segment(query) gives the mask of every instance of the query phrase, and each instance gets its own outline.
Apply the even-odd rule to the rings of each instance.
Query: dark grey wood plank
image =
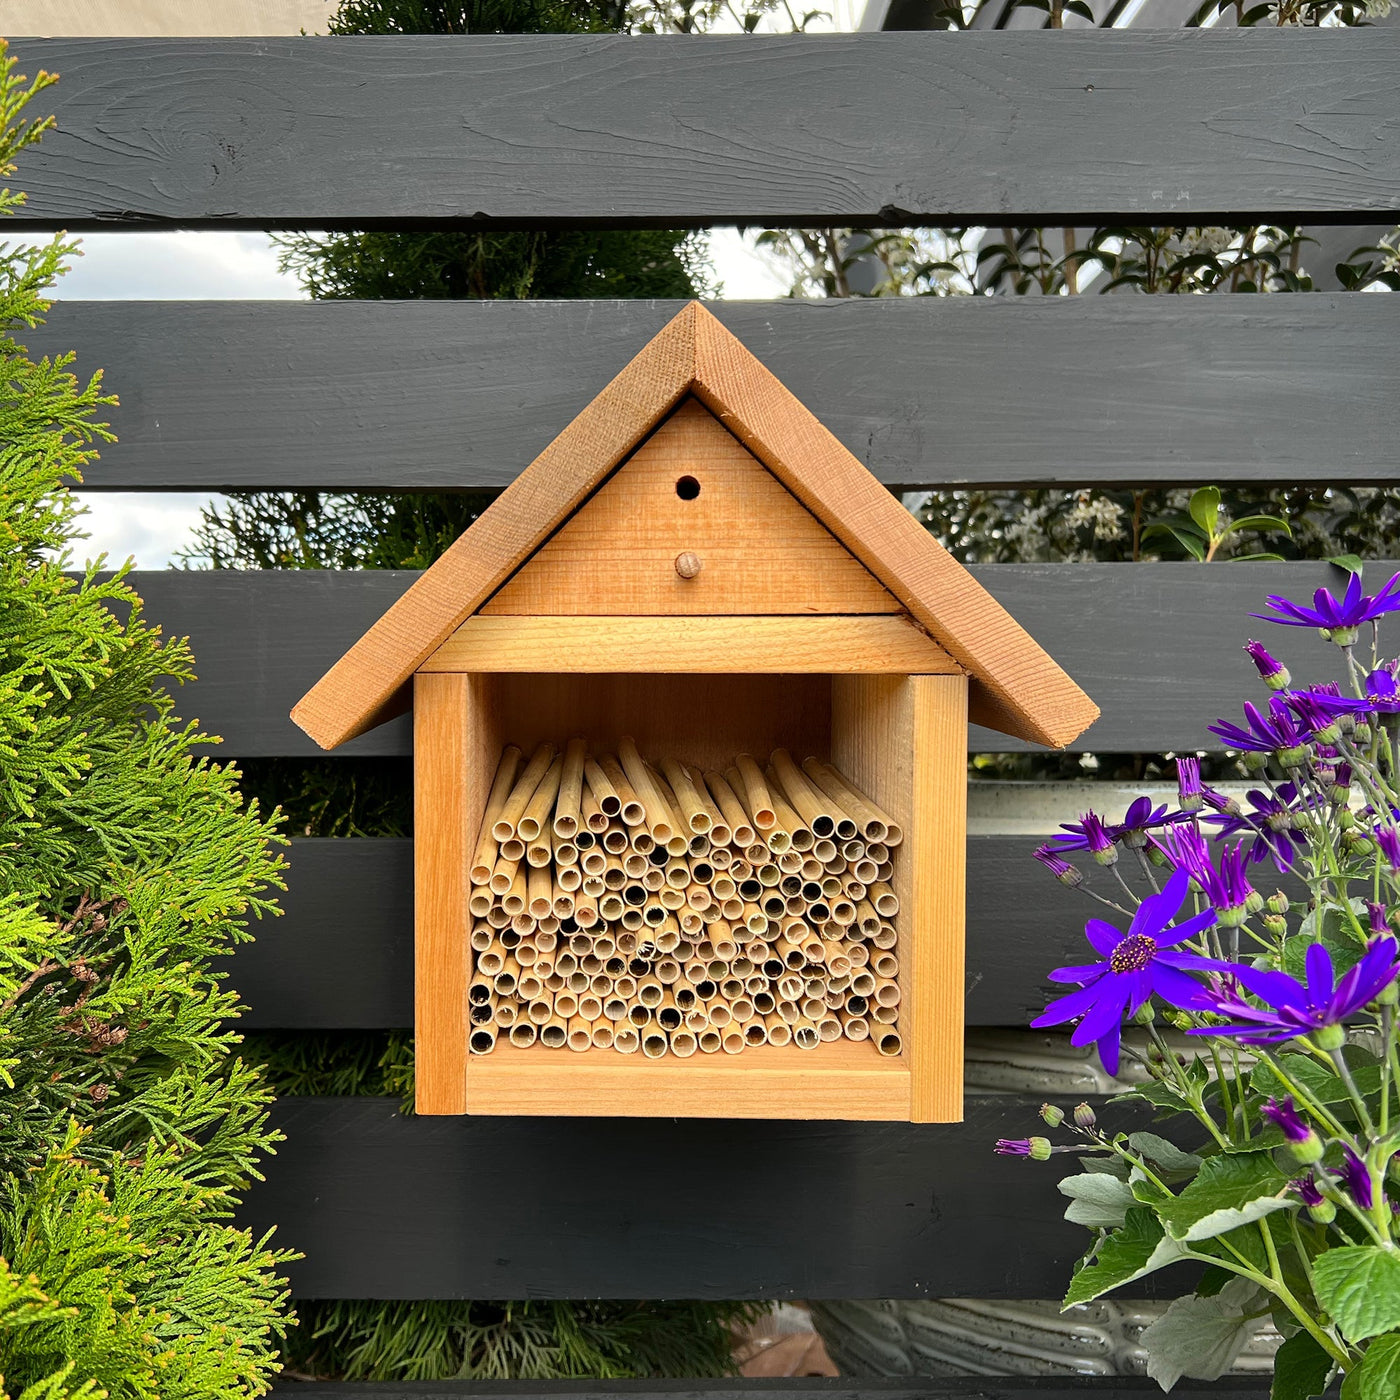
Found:
[[[851,1378],[778,1380],[588,1381],[572,1382],[464,1382],[314,1383],[284,1382],[273,1387],[272,1394],[309,1400],[555,1400],[1014,1400],[1126,1400],[1130,1397],[1161,1396],[1160,1387],[1148,1378],[1031,1378],[1027,1377],[895,1379]],[[1238,1397],[1242,1400],[1266,1400],[1270,1388],[1267,1379],[1229,1378],[1214,1382],[1179,1381],[1173,1394]]]
[[[413,1002],[412,841],[391,839],[358,840],[299,839],[292,842],[283,917],[253,926],[257,941],[239,948],[231,964],[231,980],[250,1007],[240,1024],[247,1029],[389,1029],[411,1027]],[[1045,1005],[1045,973],[1054,966],[1082,960],[1084,920],[1094,911],[1085,896],[1060,888],[1030,856],[1037,841],[1032,837],[974,836],[968,840],[968,961],[966,977],[966,1021],[970,1026],[1022,1026]]]
[[[711,308],[876,475],[891,486],[1393,480],[1400,407],[1385,370],[1400,333],[1400,297],[1334,295],[1285,297],[896,298],[817,302],[711,303]],[[122,403],[111,414],[119,439],[85,475],[89,490],[444,489],[505,486],[681,306],[676,302],[93,303],[60,303],[26,342],[35,354],[77,349],[82,369],[103,366]]]
[[[23,166],[19,185],[31,194],[17,221],[32,227],[470,225],[784,223],[964,224],[1218,221],[1227,213],[1376,223],[1400,214],[1400,139],[1392,104],[1400,34],[1377,30],[912,34],[680,38],[558,36],[216,40],[50,40],[17,45],[22,66],[63,73],[53,104],[59,128]]]
[[[307,1255],[287,1269],[299,1297],[394,1298],[690,1298],[1055,1297],[1061,1293],[1087,1237],[1064,1219],[1056,1181],[1075,1167],[999,1157],[990,1150],[997,1137],[1022,1137],[1036,1130],[1038,1101],[1017,1095],[969,1098],[964,1123],[947,1125],[721,1120],[403,1117],[395,1101],[379,1098],[283,1099],[274,1114],[287,1138],[249,1193],[240,1219],[258,1233],[275,1224],[280,1242]],[[1140,1105],[1105,1109],[1126,1131],[1145,1125]]]
[[[978,566],[972,572],[1048,650],[1099,704],[1104,716],[1071,747],[1080,750],[1139,752],[1213,747],[1205,727],[1223,711],[1236,715],[1243,698],[1258,698],[1258,681],[1241,648],[1246,636],[1267,634],[1300,678],[1341,678],[1338,652],[1307,631],[1286,633],[1246,617],[1271,592],[1306,598],[1319,584],[1345,578],[1327,564],[1063,564]],[[179,710],[225,738],[224,752],[241,757],[320,753],[286,716],[295,702],[417,576],[403,571],[162,572],[133,575],[150,617],[171,633],[191,636],[201,679],[179,698]],[[401,754],[410,751],[410,725],[401,717],[337,749],[340,754]],[[969,740],[974,751],[1023,751],[1029,744],[975,728]],[[1394,566],[1376,562],[1367,568],[1369,587],[1379,587]]]

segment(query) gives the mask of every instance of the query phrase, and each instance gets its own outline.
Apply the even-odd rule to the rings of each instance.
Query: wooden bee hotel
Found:
[[[964,569],[750,352],[697,303],[670,322],[295,707],[293,719],[326,749],[414,708],[417,1112],[435,1114],[624,1115],[954,1121],[962,1115],[966,725],[971,721],[1054,748],[1072,741],[1097,717],[1095,705]]]

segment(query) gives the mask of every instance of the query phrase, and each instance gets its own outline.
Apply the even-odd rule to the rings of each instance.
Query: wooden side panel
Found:
[[[462,917],[469,896],[468,865],[499,751],[487,688],[481,678],[458,674],[416,676],[414,686],[415,1020],[417,1112],[425,1115],[465,1113],[465,1072],[468,1049],[467,995],[472,960]]]
[[[711,617],[677,619],[658,617],[503,617],[478,614],[466,620],[423,664],[419,671],[544,672],[566,658],[571,672],[798,673],[963,673],[947,653],[903,615]]]
[[[864,565],[698,402],[688,398],[481,609],[486,614],[672,615],[771,614],[898,612],[901,607]],[[678,555],[695,554],[703,566],[696,577],[682,579],[675,566]]]
[[[911,1074],[911,1120],[918,1122],[960,1121],[962,1114],[962,1059],[965,938],[966,789],[965,772],[966,678],[937,676],[883,677],[833,677],[832,761],[905,828],[905,841],[895,854],[894,888],[901,904],[898,918],[903,1055]]]

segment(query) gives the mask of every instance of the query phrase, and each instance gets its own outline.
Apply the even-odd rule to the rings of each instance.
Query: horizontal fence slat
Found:
[[[412,841],[395,839],[300,839],[292,842],[283,917],[253,925],[256,941],[239,949],[231,965],[231,981],[249,1005],[240,1024],[247,1029],[392,1029],[412,1026],[413,968]],[[1045,973],[1054,966],[1081,961],[1084,919],[1094,910],[1083,896],[1059,888],[1030,855],[1039,839],[1031,836],[972,836],[968,842],[968,948],[966,1021],[973,1026],[1022,1026],[1045,1006]]]
[[[541,36],[27,41],[16,46],[24,70],[46,67],[64,76],[52,100],[59,127],[23,165],[19,185],[31,195],[16,221],[34,226],[372,227],[432,223],[508,226],[744,223],[964,224],[1223,221],[1226,215],[1378,222],[1400,212],[1400,131],[1392,104],[1400,34],[1384,30],[896,34],[680,38]]]
[[[1265,564],[1068,564],[976,566],[972,572],[1100,705],[1103,715],[1072,748],[1103,752],[1215,747],[1205,727],[1223,711],[1235,715],[1243,698],[1259,699],[1257,679],[1241,648],[1245,637],[1266,632],[1298,677],[1342,679],[1340,653],[1308,630],[1284,633],[1247,617],[1272,592],[1306,599],[1324,581],[1338,588],[1346,577],[1325,563]],[[131,576],[146,601],[146,615],[171,634],[191,636],[200,679],[178,698],[177,710],[225,738],[223,752],[239,757],[312,755],[321,752],[287,717],[292,705],[418,576],[400,571],[150,571]],[[402,716],[336,750],[341,755],[409,753],[410,725]],[[970,742],[973,751],[1026,751],[1030,744],[974,727]],[[1394,566],[1374,562],[1367,569],[1368,586],[1378,587]]]
[[[924,1379],[878,1379],[861,1377],[740,1380],[517,1382],[283,1382],[273,1386],[272,1394],[311,1400],[461,1400],[1022,1400],[1127,1400],[1131,1397],[1161,1396],[1161,1387],[1147,1377],[940,1377]],[[1226,1378],[1213,1382],[1179,1381],[1172,1391],[1176,1395],[1206,1394],[1222,1400],[1267,1400],[1271,1383],[1264,1377]]]
[[[1056,1182],[1075,1168],[994,1156],[994,1140],[1035,1132],[1039,1099],[1009,1095],[971,1097],[960,1125],[735,1120],[404,1117],[389,1098],[312,1098],[279,1100],[273,1117],[287,1139],[263,1166],[268,1179],[250,1188],[241,1220],[258,1232],[278,1224],[280,1242],[307,1255],[287,1269],[299,1297],[392,1298],[702,1298],[1055,1297],[1061,1294],[1087,1236],[1064,1220]],[[1103,1109],[1124,1131],[1147,1125],[1141,1105]]]
[[[820,303],[710,303],[711,308],[877,476],[891,486],[1299,481],[1392,482],[1400,409],[1385,368],[1400,333],[1400,296],[1318,296],[838,299]],[[109,412],[119,438],[86,473],[87,490],[392,490],[495,488],[510,482],[678,309],[679,302],[328,302],[60,303],[26,341],[34,354],[77,350],[81,370],[102,366],[121,403]]]

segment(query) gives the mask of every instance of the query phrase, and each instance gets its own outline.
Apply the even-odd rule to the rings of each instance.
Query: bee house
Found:
[[[326,749],[414,708],[417,1112],[437,1114],[617,1115],[954,1121],[962,1112],[966,749],[969,721],[1055,748],[1072,741],[1097,717],[1092,702],[969,574],[748,350],[697,303],[667,325],[295,707],[292,718]]]

